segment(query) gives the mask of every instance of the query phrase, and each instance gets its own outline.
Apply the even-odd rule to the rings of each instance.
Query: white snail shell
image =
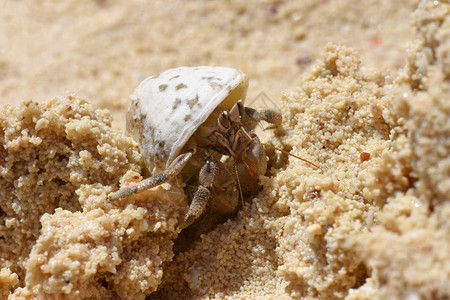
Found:
[[[127,131],[139,143],[141,152],[144,157],[147,167],[152,174],[165,170],[177,156],[193,134],[208,118],[213,112],[218,111],[228,110],[239,100],[245,101],[248,84],[248,79],[247,75],[233,68],[204,66],[197,67],[183,67],[166,70],[158,75],[147,78],[137,87],[131,98],[131,103],[127,117]]]

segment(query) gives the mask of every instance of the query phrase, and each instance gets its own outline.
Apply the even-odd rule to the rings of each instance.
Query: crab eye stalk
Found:
[[[237,100],[239,101],[231,108],[229,116],[230,116],[230,121],[233,122],[238,122],[242,120],[242,119],[245,115],[245,110],[244,105],[243,105],[241,100]]]
[[[241,100],[238,100],[238,102],[236,104],[238,108],[239,112],[240,119],[244,118],[245,116],[245,109],[244,105],[243,105]]]
[[[223,131],[228,131],[226,130],[230,129],[230,124],[229,117],[227,111],[223,111],[219,116],[218,121],[218,128]]]

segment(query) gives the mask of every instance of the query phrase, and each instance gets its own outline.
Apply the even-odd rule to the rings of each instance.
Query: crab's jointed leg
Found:
[[[282,120],[282,114],[277,111],[269,109],[258,111],[254,109],[249,107],[245,107],[245,115],[246,119],[250,119],[253,124],[254,125],[248,126],[246,127],[249,129],[254,129],[259,122],[263,120],[264,121],[268,123],[273,124],[267,128],[272,128],[272,129],[277,127],[281,124]]]
[[[139,193],[159,185],[167,181],[180,173],[187,163],[191,158],[193,156],[193,152],[185,152],[187,153],[180,154],[170,165],[167,170],[164,171],[146,179],[139,182],[133,186],[124,188],[117,191],[109,194],[108,197],[109,200],[116,200],[135,193]]]
[[[210,191],[217,182],[222,180],[222,174],[224,170],[225,166],[219,161],[212,159],[208,159],[202,167],[199,174],[199,185],[194,195],[188,211],[186,215],[184,220],[180,223],[179,228],[183,229],[189,226],[203,214],[207,207],[211,196],[211,192]]]

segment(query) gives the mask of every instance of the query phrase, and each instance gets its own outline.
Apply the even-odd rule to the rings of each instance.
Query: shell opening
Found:
[[[243,80],[232,90],[230,92],[227,97],[223,100],[219,107],[221,107],[223,111],[224,110],[228,110],[232,108],[232,107],[238,100],[242,100],[243,104],[245,102],[248,86],[248,78],[246,75]]]

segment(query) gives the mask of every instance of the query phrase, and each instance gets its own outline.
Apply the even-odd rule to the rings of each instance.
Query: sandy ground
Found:
[[[222,299],[313,298],[321,299],[448,299],[450,295],[450,208],[449,204],[450,180],[449,146],[450,6],[447,1],[279,1],[180,2],[108,1],[23,2],[6,0],[0,4],[0,102],[14,104],[1,109],[1,133],[0,253],[0,293],[13,299],[145,299]],[[143,160],[134,141],[121,135],[130,94],[142,79],[166,69],[183,65],[218,65],[235,67],[250,75],[248,102],[281,109],[284,121],[271,137],[271,143],[320,165],[320,170],[268,149],[271,169],[261,180],[263,189],[234,217],[187,246],[179,245],[177,225],[187,209],[178,181],[112,204],[106,201],[106,194],[125,182],[140,181]],[[262,92],[268,96],[265,103],[258,96]]]
[[[295,87],[301,74],[311,65],[328,41],[353,47],[359,52],[366,66],[376,66],[381,69],[397,70],[405,65],[405,51],[411,40],[413,33],[410,16],[418,1],[250,1],[176,1],[30,1],[26,3],[18,1],[2,1],[0,9],[0,98],[2,103],[16,103],[25,99],[44,100],[63,95],[68,91],[86,97],[98,107],[108,108],[113,111],[114,126],[121,129],[130,95],[133,90],[144,78],[170,68],[181,66],[214,65],[235,67],[251,77],[248,99],[250,103],[263,91],[273,102],[278,103],[282,90]]]

